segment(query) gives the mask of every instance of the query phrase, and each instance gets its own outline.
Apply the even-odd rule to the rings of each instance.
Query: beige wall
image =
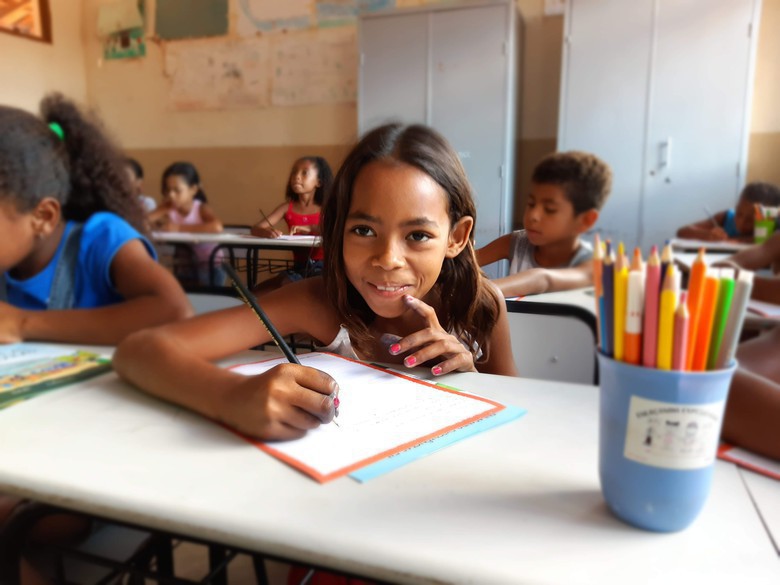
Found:
[[[4,80],[0,94],[3,104],[37,112],[38,104],[45,93],[56,89],[82,103],[87,100],[84,48],[81,31],[82,0],[51,0],[53,42],[49,44],[7,34],[0,34],[0,79]]]
[[[198,166],[218,213],[229,223],[245,223],[258,218],[252,213],[258,206],[271,207],[281,196],[289,167],[295,157],[304,153],[325,155],[335,168],[357,136],[356,104],[345,104],[199,112],[172,111],[168,104],[168,81],[163,74],[163,53],[160,46],[150,41],[146,59],[102,63],[99,44],[94,32],[99,0],[82,0],[85,36],[86,72],[89,100],[102,114],[122,143],[148,167],[148,191],[157,197],[159,171],[171,161],[190,157]],[[519,226],[531,171],[538,159],[556,148],[563,33],[563,17],[544,15],[544,0],[515,0],[525,22],[518,118],[515,224]],[[780,129],[780,45],[780,0],[764,0],[758,51],[748,175],[750,179],[762,178],[780,183]],[[148,14],[153,16],[155,0],[147,0]],[[55,0],[53,4],[63,6],[71,0]],[[147,30],[155,30],[151,18]]]

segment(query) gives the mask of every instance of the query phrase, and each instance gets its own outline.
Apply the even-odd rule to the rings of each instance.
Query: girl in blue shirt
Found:
[[[191,308],[184,292],[170,273],[157,263],[155,251],[146,238],[143,213],[137,203],[123,167],[123,157],[103,133],[98,123],[85,117],[74,104],[59,95],[50,95],[41,103],[41,118],[18,109],[0,106],[0,233],[5,234],[0,248],[0,342],[5,343],[30,339],[93,344],[115,344],[132,331],[190,316]]]

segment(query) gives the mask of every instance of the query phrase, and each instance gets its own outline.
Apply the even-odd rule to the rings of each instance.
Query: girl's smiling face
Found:
[[[440,185],[424,172],[410,165],[394,161],[379,160],[367,164],[358,174],[354,183],[350,205],[344,229],[343,258],[347,277],[377,316],[385,318],[397,318],[406,311],[402,296],[409,295],[424,300],[437,281],[445,258],[457,256],[467,244],[473,223],[472,217],[463,217],[454,226],[450,224],[447,195]]]

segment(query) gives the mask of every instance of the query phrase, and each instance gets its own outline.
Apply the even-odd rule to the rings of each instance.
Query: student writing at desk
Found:
[[[505,259],[510,261],[510,275],[494,281],[506,298],[510,297],[580,288],[593,284],[592,263],[593,251],[590,244],[581,240],[580,236],[594,225],[611,189],[611,172],[608,165],[592,154],[573,151],[547,155],[533,170],[531,191],[525,209],[522,229],[500,237],[476,252],[478,263],[483,266]]]
[[[319,341],[325,350],[359,359],[430,367],[434,376],[458,370],[515,375],[505,303],[489,280],[482,277],[474,258],[472,232],[476,215],[471,188],[457,154],[443,137],[428,127],[391,124],[368,133],[352,150],[338,173],[323,210],[322,234],[328,272],[263,295],[260,304],[281,334],[304,333]],[[187,407],[261,439],[290,439],[333,419],[337,382],[322,372],[294,364],[283,364],[252,378],[218,368],[209,362],[269,340],[270,335],[246,307],[237,307],[132,335],[119,346],[113,361],[118,373],[145,391]]]
[[[41,102],[41,119],[18,109],[0,106],[0,232],[4,235],[0,248],[0,295],[8,302],[0,302],[0,342],[6,343],[29,339],[89,344],[115,344],[132,331],[190,316],[191,308],[184,292],[169,272],[155,262],[155,251],[144,235],[145,224],[142,210],[127,179],[119,151],[105,137],[98,123],[85,117],[73,103],[58,95],[51,95]],[[72,516],[54,516],[37,523],[30,534],[32,541],[64,541],[85,534],[89,522]],[[19,498],[0,495],[0,523],[4,523],[20,504]],[[25,561],[22,565],[23,582],[38,582],[40,575]]]
[[[736,445],[742,446],[757,453],[780,460],[780,358],[780,324],[758,336],[740,344],[737,353],[739,367],[734,377],[729,395],[723,429],[724,439]],[[780,234],[776,234],[762,244],[753,246],[720,263],[751,270],[773,267],[774,275],[769,277],[755,276],[751,297],[758,300],[780,304]]]
[[[329,192],[333,179],[331,168],[323,157],[307,156],[297,160],[291,169],[285,196],[286,202],[280,205],[251,228],[251,233],[259,237],[278,237],[283,234],[273,226],[283,218],[287,224],[290,235],[300,234],[315,235],[320,234],[320,213],[325,194]],[[264,281],[254,289],[256,293],[261,294],[307,277],[319,275],[322,271],[324,254],[321,247],[305,250],[294,251],[294,263],[292,269]]]
[[[780,207],[780,188],[772,184],[760,182],[753,182],[745,186],[741,193],[735,208],[717,212],[712,216],[697,222],[683,226],[677,230],[677,237],[687,239],[695,239],[709,241],[721,241],[729,239],[743,241],[752,242],[755,216],[754,206],[758,204],[771,207]]]
[[[166,168],[162,176],[163,203],[155,210],[149,214],[148,218],[154,229],[165,231],[201,233],[220,233],[223,229],[223,224],[206,201],[197,169],[190,162],[176,162]],[[220,265],[223,258],[222,249],[213,257],[214,267],[211,266],[211,255],[217,244],[209,243],[201,243],[186,247],[177,246],[174,272],[179,279],[186,284],[203,285],[221,285],[225,277]],[[210,282],[212,271],[214,272],[214,283]]]

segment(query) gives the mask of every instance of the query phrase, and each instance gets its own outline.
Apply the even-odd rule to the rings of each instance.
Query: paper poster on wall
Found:
[[[259,38],[250,40],[205,40],[171,43],[165,44],[165,72],[171,81],[170,99],[172,108],[179,110],[212,110],[265,107],[269,105],[270,80],[269,69],[269,41]]]
[[[255,36],[259,33],[265,33],[273,31],[307,29],[313,26],[313,0],[238,0],[238,8],[236,18],[236,32],[239,36],[246,37]]]
[[[356,101],[357,75],[357,63],[356,32],[354,27],[318,30],[289,35],[272,37],[272,78],[271,105],[282,106],[327,103],[347,102]]]
[[[121,0],[116,3],[101,5],[98,14],[98,30],[103,39],[103,52],[105,60],[143,57],[146,53],[144,24],[145,0]]]
[[[316,13],[317,23],[319,27],[332,27],[337,26],[352,25],[356,23],[358,15],[362,13],[366,13],[375,12],[395,7],[397,4],[397,0],[316,0]]]

